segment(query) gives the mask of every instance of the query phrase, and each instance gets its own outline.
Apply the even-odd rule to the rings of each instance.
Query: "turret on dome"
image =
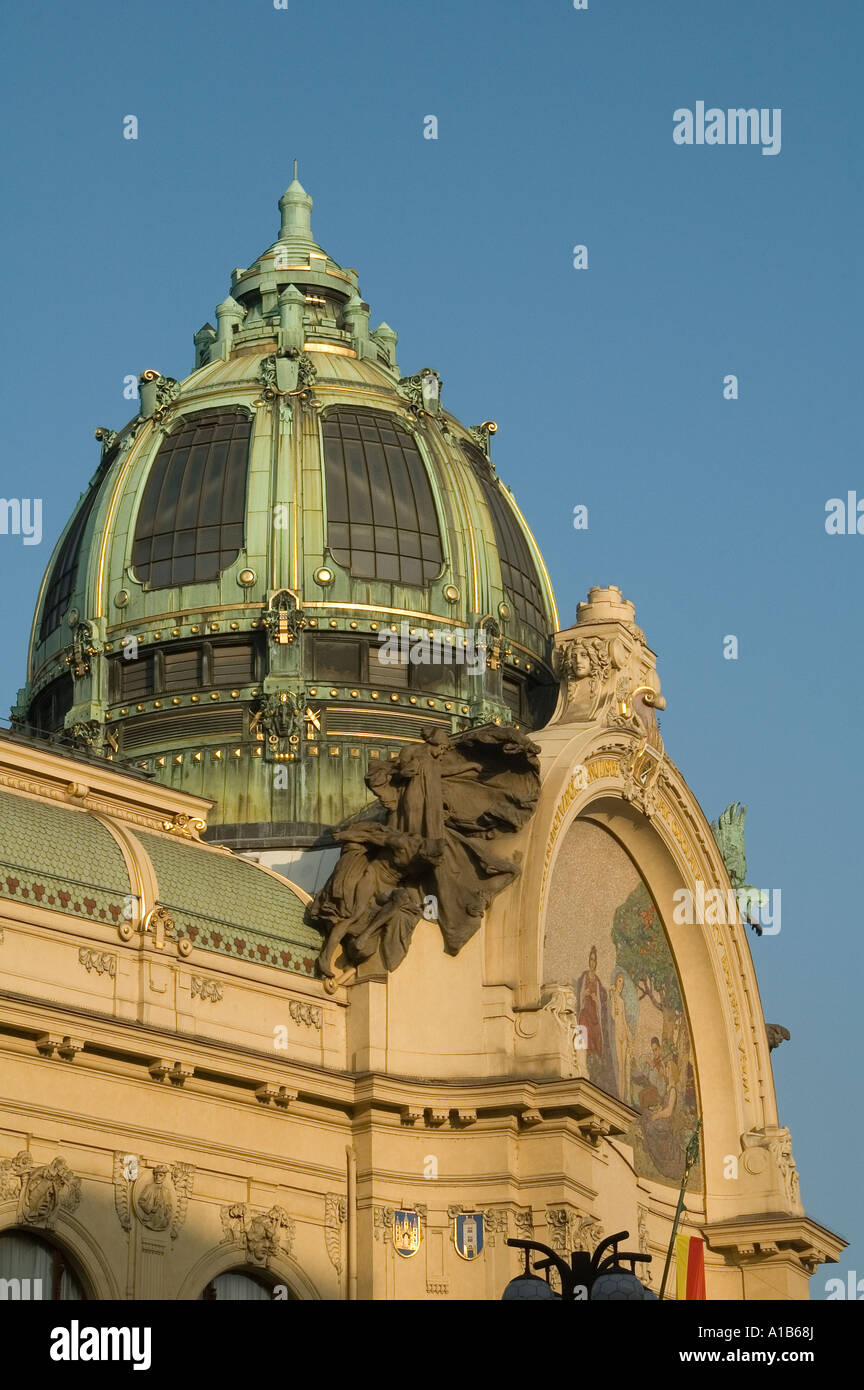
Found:
[[[279,200],[279,206],[282,218],[278,241],[302,240],[314,247],[315,243],[311,231],[311,213],[313,201],[297,178],[297,162],[295,161],[293,180]]]
[[[218,341],[214,346],[205,325],[195,336],[196,369],[231,355],[235,349],[247,350],[254,344],[276,340],[278,350],[302,351],[311,343],[319,350],[360,358],[372,357],[391,372],[396,372],[395,347],[396,335],[384,324],[384,340],[369,334],[369,307],[360,296],[357,272],[336,262],[315,240],[311,226],[312,199],[298,179],[295,160],[294,177],[279,200],[281,223],[277,239],[249,265],[232,271],[230,294],[216,312],[219,323]]]

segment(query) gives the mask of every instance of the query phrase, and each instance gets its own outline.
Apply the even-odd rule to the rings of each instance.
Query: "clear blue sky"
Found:
[[[812,1280],[813,1297],[824,1296],[824,1279],[862,1265],[860,1000],[861,976],[861,582],[864,536],[827,537],[825,500],[864,488],[860,449],[861,285],[860,56],[864,34],[862,0],[655,0],[592,0],[582,13],[568,0],[317,1],[276,11],[271,0],[89,1],[85,5],[7,6],[3,95],[3,492],[44,498],[43,545],[0,535],[5,709],[23,680],[31,610],[51,548],[99,458],[93,427],[124,423],[123,376],[151,367],[181,378],[192,368],[192,335],[227,292],[231,267],[246,264],[273,239],[293,157],[314,200],[315,236],[339,262],[359,268],[364,298],[399,332],[401,369],[438,368],[448,407],[467,422],[496,418],[495,462],[526,512],[547,560],[566,625],[590,584],[620,584],[658,656],[667,702],[663,737],[711,818],[735,798],[747,802],[750,881],[783,889],[782,933],[753,943],[766,1019],[788,1025],[793,1037],[774,1056],[782,1122],[791,1126],[807,1212],[859,1244]],[[782,108],[782,151],[674,145],[672,111],[705,105]],[[739,375],[740,399],[723,401],[725,374]],[[574,244],[589,246],[589,270],[572,269]],[[589,506],[588,532],[571,528],[576,503]],[[740,660],[723,660],[724,635],[738,635]],[[121,138],[126,114],[140,121],[137,143]],[[423,140],[423,116],[439,118],[439,140]]]

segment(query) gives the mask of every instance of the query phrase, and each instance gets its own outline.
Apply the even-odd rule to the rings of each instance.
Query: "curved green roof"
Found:
[[[131,891],[127,868],[118,844],[101,823],[85,811],[55,805],[5,791],[0,794],[0,897],[34,902],[39,905],[78,916],[118,923],[122,918],[124,900]]]
[[[138,842],[154,869],[158,886],[158,902],[173,917],[177,936],[187,935],[197,948],[313,977],[321,935],[304,922],[306,896],[287,881],[249,861],[226,851],[218,851],[195,841],[178,840],[123,823],[124,832]],[[83,810],[0,789],[0,899],[23,901],[67,915],[117,925],[123,921],[125,901],[133,890],[121,847],[99,819]]]
[[[313,975],[316,956],[321,947],[321,934],[304,923],[305,903],[289,885],[253,863],[225,852],[206,851],[193,843],[177,841],[146,832],[135,831],[157,873],[160,903],[168,909],[179,932],[189,937],[197,947]]]

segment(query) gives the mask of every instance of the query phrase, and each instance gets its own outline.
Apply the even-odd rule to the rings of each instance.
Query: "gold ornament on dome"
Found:
[[[177,811],[171,819],[162,821],[162,827],[166,832],[179,835],[189,839],[199,839],[200,832],[206,829],[206,822],[202,819]]]

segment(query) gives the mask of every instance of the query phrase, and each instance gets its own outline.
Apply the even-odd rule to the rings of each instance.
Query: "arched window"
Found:
[[[8,1299],[70,1301],[85,1300],[82,1285],[65,1254],[57,1247],[31,1232],[13,1228],[0,1234],[0,1297]]]
[[[74,700],[74,686],[71,674],[67,673],[54,680],[40,692],[30,707],[28,722],[30,727],[40,736],[47,736],[63,728],[65,715],[72,707]]]
[[[394,416],[368,410],[339,407],[328,412],[322,423],[327,493],[327,544],[335,561],[349,570],[353,577],[388,581],[425,587],[439,575],[443,562],[443,550],[430,482],[421,456],[413,437]]]
[[[285,1285],[281,1285],[259,1273],[246,1270],[232,1270],[219,1275],[209,1282],[198,1298],[202,1301],[270,1301],[276,1298],[293,1299],[294,1295]]]
[[[83,536],[101,485],[101,476],[90,488],[81,502],[64,539],[54,564],[44,598],[40,628],[40,641],[44,641],[60,624],[67,608],[75,586]]]
[[[536,566],[520,521],[505,496],[503,486],[494,474],[490,464],[481,450],[467,441],[461,441],[461,446],[471,465],[482,490],[491,516],[500,563],[503,583],[513,601],[518,617],[541,633],[547,633],[548,623],[545,613],[543,594],[538,580]]]
[[[244,529],[251,419],[245,411],[225,409],[207,411],[187,416],[163,442],[151,466],[138,513],[132,551],[132,563],[138,580],[154,589],[212,581],[237,558],[244,543]]]

